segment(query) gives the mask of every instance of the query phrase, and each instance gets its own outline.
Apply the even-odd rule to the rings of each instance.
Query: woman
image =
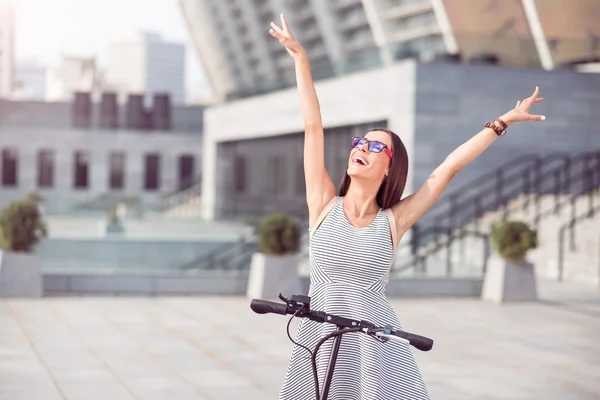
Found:
[[[528,114],[530,106],[543,101],[536,88],[533,95],[493,122],[472,138],[452,152],[415,193],[401,200],[406,181],[408,165],[407,152],[399,137],[391,131],[378,129],[366,133],[364,137],[353,140],[346,174],[338,194],[324,167],[324,136],[319,106],[306,53],[292,35],[282,13],[280,27],[271,22],[270,34],[281,42],[295,61],[297,83],[305,127],[304,163],[310,232],[310,242],[311,308],[350,318],[367,320],[379,325],[391,324],[397,329],[401,329],[398,319],[385,296],[387,277],[398,241],[436,200],[454,176],[492,144],[511,125],[519,121],[544,120],[543,116]],[[408,345],[393,342],[381,343],[366,335],[344,335],[330,391],[330,399],[429,399],[427,390]],[[309,354],[297,344],[293,349],[279,399],[293,400],[314,399],[314,384]],[[331,325],[302,320],[298,329],[296,341],[312,350],[318,340],[335,328]],[[332,343],[328,341],[319,351],[317,362],[321,389]]]

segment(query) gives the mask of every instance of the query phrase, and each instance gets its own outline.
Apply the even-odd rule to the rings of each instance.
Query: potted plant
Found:
[[[0,245],[2,249],[0,253],[0,297],[42,297],[43,289],[40,260],[32,251],[41,239],[47,235],[47,230],[37,203],[29,197],[24,200],[13,202],[0,212]]]
[[[121,221],[117,207],[111,207],[107,212],[107,220],[105,233],[109,234],[119,234],[124,232],[124,227]]]
[[[537,247],[537,232],[532,230],[526,223],[519,221],[504,221],[493,225],[491,232],[491,238],[494,254],[490,259],[484,280],[482,294],[482,299],[498,303],[513,301],[537,301],[537,291],[534,265],[525,259],[528,251]]]
[[[297,294],[301,293],[301,281],[298,272],[298,250],[300,242],[300,230],[299,225],[295,219],[285,213],[275,213],[263,218],[259,228],[259,251],[252,255],[246,295],[250,298],[277,298],[280,292],[285,295]]]

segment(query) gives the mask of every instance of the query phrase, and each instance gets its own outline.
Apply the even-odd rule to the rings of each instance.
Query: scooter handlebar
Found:
[[[279,303],[270,301],[257,299],[253,299],[251,303],[251,309],[256,313],[260,314],[275,313],[273,314],[287,315],[287,310],[288,308],[286,304]]]
[[[432,349],[433,345],[433,340],[429,338],[407,332],[401,331],[396,331],[392,333],[395,334],[394,335],[405,339],[409,341],[411,345],[418,349],[422,351],[428,351]]]

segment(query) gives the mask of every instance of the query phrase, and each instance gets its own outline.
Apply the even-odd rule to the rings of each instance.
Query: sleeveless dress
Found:
[[[391,325],[396,329],[402,329],[399,321],[385,295],[385,285],[394,254],[388,217],[384,211],[380,209],[371,225],[360,229],[352,226],[345,216],[342,197],[338,197],[326,217],[312,229],[309,245],[311,309],[320,310],[348,318],[366,320],[380,326]],[[329,394],[329,400],[364,400],[429,399],[427,390],[413,356],[409,345],[390,341],[383,343],[363,333],[343,334]],[[309,353],[301,347],[294,345],[283,384],[279,396],[279,400],[315,400],[314,381]],[[320,324],[303,318],[299,324],[295,340],[313,351],[316,344],[323,336],[334,331],[336,326],[329,324]],[[322,391],[325,374],[333,343],[332,338],[321,346],[316,359],[320,391]]]

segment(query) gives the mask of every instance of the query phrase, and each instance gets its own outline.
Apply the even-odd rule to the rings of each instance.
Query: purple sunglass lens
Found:
[[[363,138],[354,138],[352,142],[352,147],[362,146],[365,142]]]
[[[376,152],[380,152],[383,150],[383,146],[382,143],[378,142],[371,142],[369,146],[369,150],[372,151]]]

